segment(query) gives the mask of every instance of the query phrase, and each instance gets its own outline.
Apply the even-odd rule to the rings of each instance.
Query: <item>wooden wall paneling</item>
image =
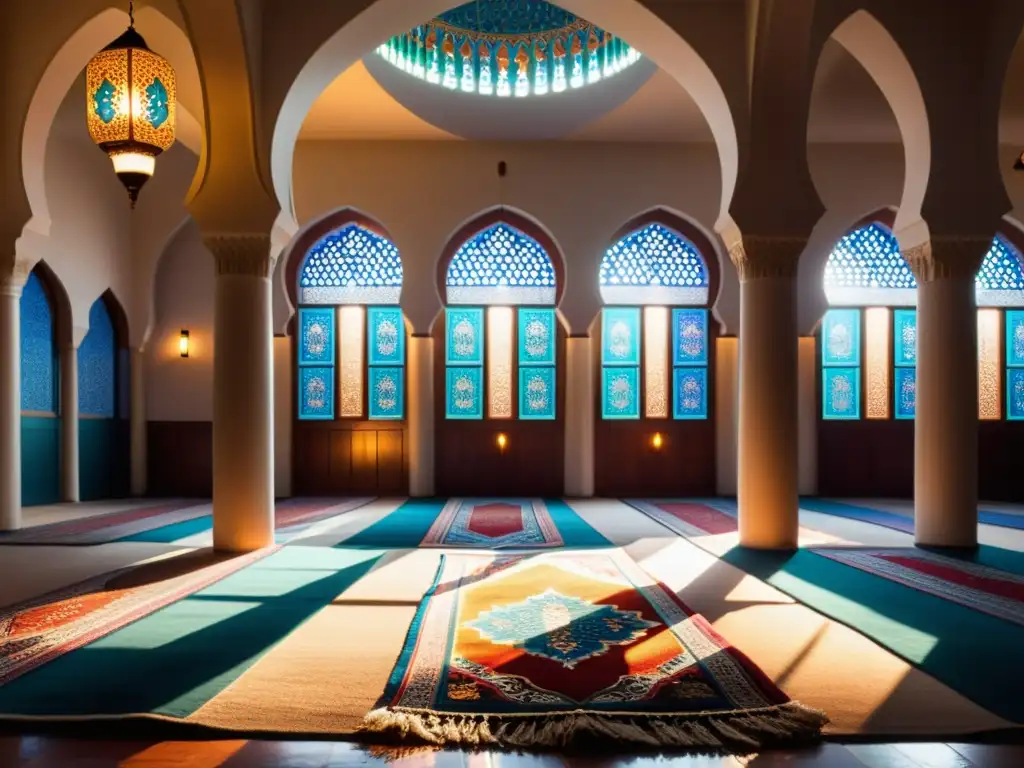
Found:
[[[160,497],[185,497],[212,498],[213,486],[212,445],[212,422],[182,422],[150,421],[147,425],[148,495]]]

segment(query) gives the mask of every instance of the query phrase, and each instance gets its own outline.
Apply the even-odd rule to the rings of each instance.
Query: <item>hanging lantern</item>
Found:
[[[134,28],[133,8],[130,3],[130,26],[123,34],[94,56],[86,68],[87,123],[92,140],[112,159],[115,172],[128,191],[133,209],[141,188],[154,173],[156,156],[171,146],[175,139],[176,104],[174,71],[167,61],[150,50],[141,35]]]

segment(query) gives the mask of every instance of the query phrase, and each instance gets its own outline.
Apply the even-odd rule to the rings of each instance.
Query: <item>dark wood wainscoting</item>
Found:
[[[557,324],[556,420],[546,421],[509,419],[451,420],[446,419],[445,358],[445,325],[443,315],[434,325],[435,362],[435,490],[441,496],[560,496],[564,494],[565,333],[561,325]],[[498,450],[497,435],[504,433],[508,441],[504,451]],[[518,413],[518,388],[513,380],[512,394],[514,409]],[[484,385],[486,389],[487,371],[485,366]],[[483,409],[486,417],[487,402]]]
[[[183,497],[212,498],[213,486],[212,447],[212,422],[187,422],[149,421],[147,425],[148,486],[147,495],[159,497]]]
[[[824,496],[876,497],[912,497],[914,481],[914,420],[894,420],[827,421],[818,419],[818,494]]]
[[[1021,475],[1021,457],[1024,457],[1024,423],[1009,421],[981,421],[979,427],[979,499],[992,501],[1024,502],[1024,479]]]
[[[306,421],[294,423],[293,444],[293,482],[295,495],[345,495],[349,494],[404,495],[408,492],[408,464],[404,422],[335,421],[325,422]]]

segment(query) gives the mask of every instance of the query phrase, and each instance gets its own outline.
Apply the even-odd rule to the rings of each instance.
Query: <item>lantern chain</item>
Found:
[[[129,0],[129,12],[130,28],[134,28],[134,4],[133,0]]]

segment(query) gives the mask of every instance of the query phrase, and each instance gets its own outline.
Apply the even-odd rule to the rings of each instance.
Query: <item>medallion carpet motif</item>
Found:
[[[421,543],[422,547],[455,547],[508,548],[519,547],[542,548],[563,546],[564,541],[544,502],[538,499],[455,499],[447,502]]]
[[[494,745],[517,748],[592,747],[602,745],[720,749],[746,753],[769,745],[815,740],[828,718],[791,700],[755,665],[622,552],[604,554],[445,555],[432,588],[422,602],[379,707],[366,716],[364,731],[411,737],[434,744]]]
[[[704,536],[736,532],[738,525],[737,518],[700,502],[677,500],[626,500],[627,503],[672,531],[684,537]]]
[[[984,613],[1024,626],[1024,576],[1006,572],[991,567],[914,548],[813,548],[816,554]]]

